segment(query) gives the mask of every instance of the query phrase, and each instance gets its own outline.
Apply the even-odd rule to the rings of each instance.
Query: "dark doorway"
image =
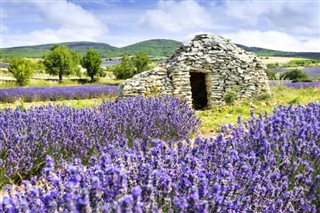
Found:
[[[207,105],[208,101],[207,98],[207,94],[205,80],[205,74],[203,73],[190,72],[191,77],[190,78],[192,95],[193,105],[194,109],[198,110],[200,109],[204,109]]]

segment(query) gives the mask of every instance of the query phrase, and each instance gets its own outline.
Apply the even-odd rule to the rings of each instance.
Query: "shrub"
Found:
[[[34,71],[33,68],[34,67],[31,61],[25,59],[19,58],[14,58],[16,59],[12,59],[9,65],[8,70],[9,72],[13,74],[17,81],[17,85],[22,86],[23,86],[27,85]]]
[[[237,100],[237,96],[240,90],[240,87],[239,86],[235,86],[231,88],[227,88],[226,92],[223,97],[223,99],[226,104],[230,105],[235,104],[233,103]]]
[[[269,63],[271,64],[267,64],[267,68],[278,68],[281,66],[277,63]]]
[[[280,79],[287,80],[291,80],[295,82],[308,81],[309,79],[309,75],[301,70],[299,69],[292,69],[294,70],[287,71],[280,76]]]
[[[126,79],[131,78],[134,74],[134,67],[132,62],[128,55],[124,55],[121,60],[121,63],[114,66],[113,71],[114,76],[118,79]]]
[[[267,93],[263,93],[258,96],[257,95],[257,100],[263,101],[267,100],[271,98],[271,94],[266,92]]]
[[[269,69],[265,71],[267,76],[269,80],[278,80],[277,74],[278,73],[272,70]]]

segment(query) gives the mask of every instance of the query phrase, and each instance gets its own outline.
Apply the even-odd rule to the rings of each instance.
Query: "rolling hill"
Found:
[[[145,51],[149,55],[153,57],[165,57],[170,55],[173,51],[179,47],[182,43],[178,41],[166,39],[154,39],[140,42],[127,46],[120,48],[115,47],[108,44],[103,43],[87,42],[74,42],[58,43],[58,45],[66,45],[71,49],[80,53],[80,54],[84,54],[88,48],[92,48],[97,50],[103,58],[119,57],[125,54],[131,55],[138,51]],[[46,54],[53,46],[55,44],[45,44],[43,45],[25,46],[19,47],[5,48],[1,49],[1,57],[22,57],[39,58]],[[292,52],[273,50],[256,47],[250,47],[239,44],[235,44],[238,46],[248,51],[254,52],[259,56],[281,56],[292,57],[313,58],[320,59],[320,52]]]
[[[30,46],[23,46],[19,47],[5,48],[1,49],[1,56],[8,57],[25,57],[36,58],[40,58],[48,52],[49,52],[51,48],[56,44],[53,43],[51,44],[36,45]],[[80,53],[83,54],[85,53],[87,49],[92,48],[96,50],[102,55],[107,53],[117,48],[110,45],[109,44],[92,42],[66,42],[62,43],[57,43],[57,45],[64,45],[68,46],[68,48]]]
[[[239,44],[235,44],[239,47],[247,51],[255,52],[258,56],[265,56],[290,57],[305,58],[320,59],[320,52],[292,52],[286,51],[272,50],[263,48],[255,47],[250,47]]]

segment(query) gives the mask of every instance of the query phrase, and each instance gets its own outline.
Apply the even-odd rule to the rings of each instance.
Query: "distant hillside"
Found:
[[[148,55],[155,56],[170,56],[173,52],[173,51],[179,47],[182,43],[174,40],[162,39],[152,39],[154,40],[149,40],[140,42],[124,47],[112,50],[111,54],[114,53],[116,57],[124,54],[128,54],[131,55],[139,51],[145,51]]]
[[[66,45],[71,49],[80,53],[80,54],[84,54],[87,49],[90,48],[96,49],[101,55],[103,58],[107,58],[118,57],[127,54],[131,55],[139,51],[145,51],[149,55],[155,57],[161,57],[170,56],[173,51],[179,47],[182,43],[174,40],[164,39],[154,39],[136,43],[125,47],[120,48],[114,47],[104,43],[86,42],[74,42],[58,43],[58,45]],[[45,44],[43,45],[39,45],[18,47],[8,48],[1,49],[1,57],[24,57],[39,58],[46,54],[53,46],[55,44]],[[254,47],[250,47],[238,44],[235,44],[239,47],[244,49],[248,51],[255,52],[259,56],[283,56],[290,57],[313,58],[320,59],[320,52],[292,52],[272,50],[262,48]]]
[[[250,47],[239,44],[235,44],[239,47],[247,51],[255,52],[258,56],[265,56],[290,57],[309,58],[316,59],[320,59],[320,52],[293,52],[283,51],[273,50],[256,47]]]
[[[1,50],[1,56],[12,57],[25,57],[36,58],[40,58],[48,52],[54,45],[53,43],[51,44],[36,45],[30,46],[23,46],[19,47],[5,48]],[[92,42],[65,42],[63,43],[57,43],[57,45],[64,45],[68,46],[68,48],[80,53],[80,54],[84,54],[85,53],[87,49],[92,48],[98,51],[101,55],[106,54],[114,49],[118,49],[108,44]]]

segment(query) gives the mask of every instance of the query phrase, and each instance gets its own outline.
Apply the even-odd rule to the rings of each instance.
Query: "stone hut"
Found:
[[[136,75],[132,78],[125,81],[120,85],[118,92],[118,97],[128,97],[140,95],[147,95],[152,93],[170,95],[185,99],[196,109],[210,108],[211,106],[224,104],[224,97],[231,92],[235,94],[237,99],[244,99],[269,91],[269,85],[265,71],[266,67],[254,53],[248,52],[236,46],[227,39],[220,36],[205,34],[201,34],[196,36],[188,43],[184,44],[174,52],[171,57],[153,69]]]

